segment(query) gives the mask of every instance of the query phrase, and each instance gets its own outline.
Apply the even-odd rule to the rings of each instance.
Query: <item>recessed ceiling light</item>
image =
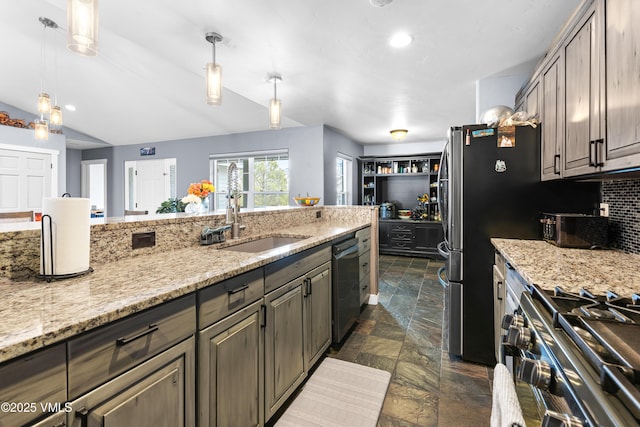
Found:
[[[413,39],[409,34],[403,33],[398,33],[394,35],[389,39],[389,45],[396,48],[406,47],[407,46],[411,43]]]
[[[69,111],[76,111],[76,107],[74,105],[68,104],[66,106],[65,104],[65,109]]]

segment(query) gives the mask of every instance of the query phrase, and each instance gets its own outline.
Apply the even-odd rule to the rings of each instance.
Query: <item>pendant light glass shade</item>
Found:
[[[47,121],[43,120],[35,120],[34,125],[35,134],[35,138],[38,140],[48,140],[49,130]]]
[[[98,53],[98,0],[67,0],[67,48],[73,52],[83,56],[96,56]]]
[[[206,86],[207,104],[212,105],[221,105],[222,99],[222,70],[221,66],[214,63],[206,63]]]
[[[51,106],[50,119],[50,123],[53,125],[62,125],[62,112],[60,107],[58,106],[53,106],[52,108]]]
[[[281,129],[281,100],[274,98],[270,100],[269,112],[270,122],[270,129]]]
[[[51,110],[51,103],[49,95],[46,93],[40,93],[38,96],[38,113],[43,114],[49,114]]]
[[[270,129],[281,129],[281,101],[277,97],[277,83],[282,81],[282,77],[278,74],[272,74],[268,76],[268,81],[273,83],[273,98],[271,98],[269,106],[269,111]]]
[[[212,44],[212,61],[206,64],[205,78],[206,88],[206,94],[207,104],[220,106],[222,101],[222,69],[220,65],[216,64],[216,43],[220,42],[224,39],[220,34],[213,32],[209,32],[205,34],[205,39]]]

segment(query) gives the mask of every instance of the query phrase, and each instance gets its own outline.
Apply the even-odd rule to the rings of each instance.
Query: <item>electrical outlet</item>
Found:
[[[605,217],[609,217],[609,204],[607,203],[600,203],[600,216]]]

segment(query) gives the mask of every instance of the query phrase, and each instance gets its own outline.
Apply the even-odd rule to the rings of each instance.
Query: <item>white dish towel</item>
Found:
[[[498,363],[495,367],[494,371],[492,400],[491,427],[526,427],[521,408],[519,404],[512,375],[504,364]]]

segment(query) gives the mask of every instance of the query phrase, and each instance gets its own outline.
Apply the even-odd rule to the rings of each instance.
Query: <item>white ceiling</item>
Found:
[[[449,125],[475,121],[475,80],[532,69],[580,0],[395,0],[383,7],[372,6],[368,0],[101,0],[99,52],[98,57],[80,57],[65,49],[66,0],[3,1],[0,25],[2,52],[0,101],[35,114],[35,102],[43,78],[41,57],[43,28],[37,18],[43,16],[54,20],[62,29],[46,29],[46,92],[57,93],[59,104],[75,104],[77,112],[64,112],[64,125],[113,145],[131,144],[263,130],[268,128],[267,105],[274,89],[265,78],[276,71],[284,78],[277,90],[283,106],[283,127],[328,124],[362,144],[390,143],[389,130],[400,127],[410,129],[406,142],[440,141]],[[204,64],[211,61],[211,44],[205,40],[205,32],[219,32],[225,40],[217,46],[217,62],[223,66],[223,103],[221,107],[207,106],[204,96]],[[405,49],[392,49],[387,43],[389,36],[401,30],[413,35],[415,41]]]

